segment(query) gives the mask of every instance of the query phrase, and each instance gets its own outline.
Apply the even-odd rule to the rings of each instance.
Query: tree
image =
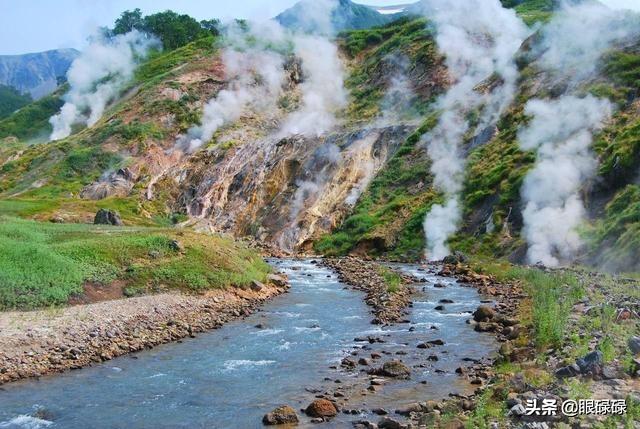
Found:
[[[120,17],[115,21],[115,25],[113,30],[113,34],[124,34],[129,32],[135,29],[138,30],[144,30],[144,23],[142,14],[141,9],[137,8],[132,11],[126,11],[122,13]]]
[[[200,21],[200,24],[203,29],[210,32],[212,35],[217,36],[220,34],[220,21],[217,19],[212,19],[210,20],[204,20]]]
[[[206,34],[200,23],[193,18],[187,15],[179,15],[172,11],[166,11],[144,17],[144,30],[155,35],[162,41],[165,50],[172,50],[191,42]]]
[[[143,15],[140,9],[137,8],[131,11],[125,11],[121,15],[115,22],[114,29],[108,32],[111,35],[125,34],[133,30],[137,30],[151,34],[160,39],[165,50],[172,50],[185,45],[209,34],[218,35],[220,22],[216,19],[206,20],[199,22],[193,18],[186,14],[180,15],[170,10],[146,16]]]

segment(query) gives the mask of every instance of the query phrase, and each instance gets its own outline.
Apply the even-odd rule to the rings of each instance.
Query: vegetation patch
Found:
[[[225,238],[169,229],[151,228],[122,228],[74,224],[51,224],[6,217],[0,217],[0,309],[26,309],[65,304],[73,294],[81,293],[86,282],[107,285],[117,280],[124,281],[129,292],[154,292],[174,288],[195,292],[213,288],[223,288],[233,286],[246,287],[254,280],[264,281],[270,267],[255,253]]]

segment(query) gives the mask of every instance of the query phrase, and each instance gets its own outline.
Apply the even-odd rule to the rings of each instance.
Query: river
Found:
[[[411,402],[443,398],[453,392],[466,392],[470,387],[454,371],[467,358],[482,358],[496,348],[491,335],[476,333],[465,321],[481,300],[474,289],[460,286],[452,279],[440,278],[416,265],[395,265],[399,269],[423,279],[408,318],[412,322],[385,328],[370,324],[372,316],[360,293],[347,288],[339,282],[336,274],[310,260],[278,260],[271,263],[290,277],[291,291],[266,303],[260,312],[199,336],[68,373],[9,384],[0,388],[0,428],[62,428],[66,429],[137,428],[161,429],[196,428],[260,428],[262,415],[279,405],[288,404],[297,409],[304,408],[317,393],[344,389],[350,393],[342,406],[362,410],[362,415],[340,414],[328,427],[348,427],[348,420],[367,417],[369,410],[379,406],[390,409]],[[382,353],[380,362],[394,358],[403,359],[413,370],[411,380],[389,382],[376,394],[364,390],[357,380],[364,368],[349,372],[340,368],[341,360],[352,353],[368,357],[372,351]],[[418,343],[438,338],[444,340],[445,346],[427,350],[416,349]],[[385,342],[370,344],[354,340],[368,335]],[[434,309],[441,299],[451,300],[442,311]],[[448,287],[434,288],[439,281]],[[304,426],[308,420],[299,412]],[[438,361],[426,359],[436,354]]]

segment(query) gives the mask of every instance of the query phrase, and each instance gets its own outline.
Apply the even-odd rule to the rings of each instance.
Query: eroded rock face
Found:
[[[323,138],[296,136],[283,139],[271,137],[254,139],[226,149],[218,148],[195,155],[176,172],[171,172],[179,181],[179,195],[177,203],[192,217],[206,220],[215,230],[233,233],[238,236],[252,236],[260,240],[278,243],[281,248],[291,251],[308,247],[312,240],[334,228],[356,202],[360,194],[412,130],[412,126],[395,126],[339,133]]]

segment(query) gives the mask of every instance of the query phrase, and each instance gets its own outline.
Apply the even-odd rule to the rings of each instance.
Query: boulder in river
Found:
[[[94,225],[103,225],[122,226],[123,223],[118,212],[114,210],[104,209],[100,209],[96,214],[94,220]]]
[[[405,429],[407,426],[401,423],[396,420],[387,417],[381,419],[378,424],[378,428],[381,429]]]
[[[335,405],[330,401],[326,399],[315,399],[305,410],[306,414],[311,417],[333,417],[337,415],[337,409]]]
[[[495,316],[495,311],[490,307],[486,305],[480,305],[473,314],[474,320],[477,322],[485,322],[494,318]]]
[[[273,410],[272,412],[265,414],[262,420],[263,424],[268,425],[281,425],[286,424],[291,425],[295,425],[299,422],[298,417],[295,411],[291,406],[283,405]]]
[[[393,360],[391,361],[385,362],[379,372],[381,375],[394,378],[409,378],[411,372],[410,368],[400,361]]]
[[[447,256],[443,259],[443,263],[451,265],[455,265],[459,263],[466,263],[468,259],[464,253],[457,251],[452,254]]]

